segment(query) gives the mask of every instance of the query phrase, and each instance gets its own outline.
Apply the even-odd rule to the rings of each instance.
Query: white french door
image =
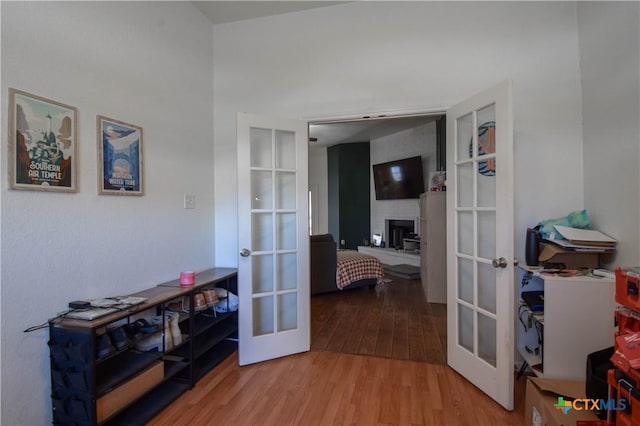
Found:
[[[510,80],[506,81],[451,108],[447,113],[447,267],[448,276],[447,335],[448,364],[509,411],[513,409],[514,354],[513,183],[513,124]]]
[[[243,365],[310,350],[310,314],[308,240],[308,128],[305,122],[239,113],[237,118],[239,254],[238,268],[239,286],[239,364]]]

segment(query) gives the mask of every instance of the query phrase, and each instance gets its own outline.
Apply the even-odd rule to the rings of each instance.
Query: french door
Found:
[[[239,113],[237,121],[239,253],[238,269],[239,285],[239,364],[244,365],[309,350],[310,344],[308,201],[308,130],[305,122]]]
[[[448,278],[447,333],[448,364],[508,410],[513,410],[514,333],[513,238],[513,126],[511,92],[511,82],[506,81],[451,108],[447,113],[447,265]]]

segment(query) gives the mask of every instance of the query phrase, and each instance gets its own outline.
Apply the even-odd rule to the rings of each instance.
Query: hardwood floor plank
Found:
[[[409,328],[408,309],[398,309],[394,311],[393,334],[392,340],[391,357],[397,359],[410,359],[410,350],[409,345],[410,341],[409,336]]]
[[[421,362],[319,351],[313,351],[241,367],[237,366],[237,354],[233,354],[202,378],[191,391],[185,393],[147,424],[154,426],[163,425],[310,425],[430,425],[437,426],[482,425],[503,425],[522,426],[524,410],[524,379],[516,383],[516,409],[509,413],[447,366]]]
[[[380,318],[378,339],[376,343],[375,354],[377,356],[386,357],[390,357],[392,353],[393,336],[394,326],[393,322],[394,320],[394,310],[386,308],[381,311]]]
[[[443,347],[446,343],[446,305],[430,304],[425,301],[421,280],[406,280],[394,277],[392,282],[376,286],[375,290],[363,288],[311,297],[311,322],[312,326],[311,345],[312,349],[386,357],[444,364],[446,357]]]
[[[377,304],[373,304],[368,309],[369,313],[361,345],[359,348],[357,353],[368,355],[372,355],[375,354],[376,347],[380,331],[381,317],[381,309]]]

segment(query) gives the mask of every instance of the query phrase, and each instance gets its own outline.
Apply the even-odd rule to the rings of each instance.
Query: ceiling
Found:
[[[354,121],[350,121],[316,124],[311,123],[309,127],[310,146],[330,146],[342,143],[366,142],[420,126],[436,120],[441,115],[435,115],[430,115],[366,119]]]
[[[340,1],[248,1],[241,0],[237,1],[191,1],[214,25],[281,14],[329,6],[348,2]]]
[[[309,124],[309,136],[312,146],[330,146],[342,143],[365,142],[419,126],[434,120],[439,116],[435,115],[413,116],[376,119],[361,119],[353,121],[347,121],[317,124]],[[237,1],[191,1],[214,25],[294,12],[346,3],[349,1],[249,1],[239,0]]]

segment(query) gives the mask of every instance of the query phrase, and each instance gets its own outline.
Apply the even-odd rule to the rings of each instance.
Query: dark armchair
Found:
[[[337,291],[336,280],[337,254],[337,250],[336,243],[331,234],[324,234],[320,235],[312,235],[310,238],[310,273],[311,295]]]

